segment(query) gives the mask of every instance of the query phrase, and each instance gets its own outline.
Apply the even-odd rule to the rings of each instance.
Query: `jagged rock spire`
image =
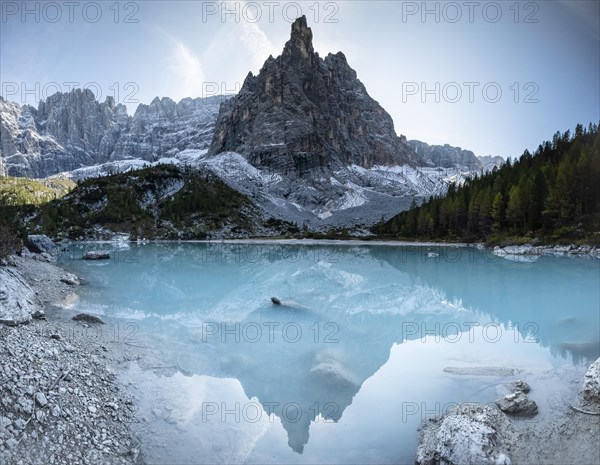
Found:
[[[304,60],[311,62],[314,55],[314,51],[312,41],[313,36],[312,31],[307,25],[306,16],[302,16],[294,21],[291,28],[291,36],[289,41],[285,45],[283,56],[291,58],[291,63],[296,64]]]
[[[313,49],[311,29],[307,26],[306,17],[302,16],[292,24],[290,37],[280,57],[267,59],[257,76],[248,75],[238,95],[222,104],[209,153],[214,154],[226,151],[241,153],[255,166],[284,174],[295,174],[301,177],[310,176],[317,170],[337,169],[354,164],[367,168],[377,165],[397,165],[415,161],[416,155],[403,138],[397,138],[391,117],[376,101],[371,98],[342,53],[330,54],[323,60]]]

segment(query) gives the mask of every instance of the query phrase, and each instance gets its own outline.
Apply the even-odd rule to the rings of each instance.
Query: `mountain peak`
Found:
[[[308,60],[314,53],[312,41],[313,37],[311,28],[307,26],[307,21],[304,15],[295,20],[291,27],[291,36],[289,41],[285,44],[284,55],[288,55],[292,57],[293,61],[297,61],[293,58]]]
[[[219,116],[209,153],[238,152],[252,165],[286,174],[293,173],[299,177],[310,177],[317,171],[327,172],[350,165],[357,165],[367,168],[377,165],[397,165],[414,162],[415,153],[395,132],[392,119],[378,103],[371,98],[342,53],[332,54],[323,59],[314,52],[311,29],[307,26],[306,17],[302,16],[292,24],[290,38],[279,57],[267,59],[257,76],[248,75],[239,93],[220,107]]]

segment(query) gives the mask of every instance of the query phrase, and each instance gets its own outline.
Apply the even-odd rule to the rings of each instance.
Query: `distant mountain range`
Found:
[[[341,52],[321,58],[312,47],[312,32],[303,16],[292,24],[291,36],[279,58],[269,57],[256,77],[249,73],[239,93],[233,97],[187,98],[177,103],[168,98],[155,98],[150,105],[140,105],[133,116],[128,115],[125,107],[109,97],[102,103],[98,102],[91,91],[79,89],[51,96],[36,107],[9,102],[0,97],[0,175],[36,177],[61,176],[77,180],[162,163],[190,165],[209,170],[275,218],[307,225],[314,229],[361,224],[367,226],[406,209],[412,200],[443,194],[449,184],[497,166],[504,161],[501,157],[476,157],[472,152],[448,145],[432,146],[420,141],[407,141],[405,136],[396,134],[391,117],[368,93]]]

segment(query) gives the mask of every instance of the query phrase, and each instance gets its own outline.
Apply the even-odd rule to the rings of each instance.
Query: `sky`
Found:
[[[103,102],[109,95],[127,106],[129,114],[133,114],[139,103],[149,104],[156,96],[179,100],[186,97],[202,97],[238,91],[249,70],[256,74],[269,55],[278,56],[289,37],[292,21],[303,13],[313,32],[315,50],[322,56],[342,51],[369,92],[392,116],[397,133],[432,144],[449,144],[474,151],[476,155],[518,156],[526,149],[533,151],[543,140],[549,140],[556,131],[572,130],[577,123],[600,122],[600,1],[463,1],[451,2],[391,1],[144,1],[0,1],[0,94],[10,101],[33,104],[57,91],[67,92],[74,87],[87,87]]]

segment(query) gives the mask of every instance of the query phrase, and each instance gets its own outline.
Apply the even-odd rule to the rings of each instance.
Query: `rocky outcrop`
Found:
[[[447,144],[443,145],[432,145],[416,140],[411,140],[407,142],[424,163],[433,166],[440,166],[446,168],[456,167],[471,171],[480,172],[483,170],[483,166],[473,152],[468,150],[464,150],[459,147],[454,147]]]
[[[304,16],[293,22],[290,40],[286,43],[282,54],[278,58],[269,57],[256,77],[249,72],[238,95],[222,104],[209,153],[236,152],[245,156],[252,165],[259,168],[268,168],[276,173],[302,175],[324,169],[338,169],[352,164],[367,168],[377,165],[400,165],[419,161],[404,138],[396,135],[391,117],[376,101],[371,98],[342,53],[330,54],[323,59],[313,50],[312,33]]]
[[[504,158],[500,156],[493,156],[488,155],[484,156],[479,156],[477,157],[479,161],[482,166],[484,172],[492,171],[494,167],[498,167],[502,166],[505,162]]]
[[[585,376],[583,386],[583,395],[585,399],[593,401],[600,402],[600,357],[591,365]]]
[[[177,103],[168,98],[156,99],[149,105],[139,105],[134,116],[129,116],[124,105],[116,103],[110,96],[101,104],[90,90],[75,89],[68,93],[57,93],[40,102],[37,109],[28,105],[21,106],[0,97],[0,175],[23,176],[39,178],[62,172],[113,161],[135,158],[150,161],[172,156],[186,149],[207,149],[211,141],[219,106],[224,97],[220,96],[193,99],[187,98]]]
[[[175,156],[185,150],[202,150],[207,149],[211,142],[220,104],[226,97],[220,96],[206,98],[186,98],[177,103],[168,97],[160,99],[156,97],[150,105],[140,104],[131,120],[130,130],[119,138],[115,144],[110,160],[121,160],[129,158],[134,158],[152,161]]]
[[[440,418],[427,420],[420,428],[420,444],[418,448],[415,461],[416,465],[469,465],[473,464],[484,465],[510,465],[509,453],[512,443],[512,426],[505,415],[493,407],[476,404],[461,404],[452,409]]]
[[[90,90],[76,89],[68,93],[57,93],[40,102],[37,109],[28,105],[23,106],[0,99],[0,106],[2,142],[0,156],[4,161],[7,174],[15,176],[42,177],[62,171],[70,170],[100,162],[108,158],[119,135],[127,129],[128,121],[125,107],[121,105],[114,106],[114,100],[110,97],[103,103],[99,103]]]
[[[0,323],[12,326],[29,323],[36,314],[40,311],[40,307],[34,292],[29,285],[17,270],[11,267],[0,267]]]
[[[29,235],[27,238],[27,247],[29,251],[37,254],[46,253],[52,255],[58,254],[58,246],[49,238],[45,235]]]

